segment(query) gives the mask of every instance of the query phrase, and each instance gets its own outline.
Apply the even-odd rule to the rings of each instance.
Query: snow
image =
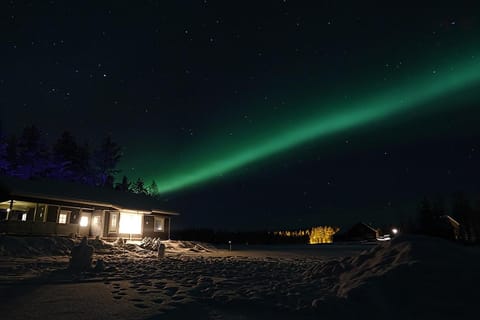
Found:
[[[376,246],[325,245],[321,246],[234,246],[232,251],[217,248],[207,244],[185,241],[163,241],[166,247],[166,257],[159,259],[154,251],[144,249],[133,243],[121,245],[97,242],[94,260],[102,259],[107,267],[104,271],[73,275],[67,272],[68,255],[50,255],[31,239],[0,239],[1,253],[10,252],[10,256],[0,257],[0,305],[7,319],[93,319],[182,319],[194,317],[198,319],[262,319],[268,317],[283,319],[317,319],[323,317],[335,317],[343,319],[431,319],[465,319],[474,316],[477,298],[473,291],[480,283],[480,248],[461,246],[444,240],[417,236],[402,236]],[[40,252],[36,257],[22,256],[17,252]],[[53,254],[62,251],[49,247]],[[21,246],[33,247],[20,250]]]

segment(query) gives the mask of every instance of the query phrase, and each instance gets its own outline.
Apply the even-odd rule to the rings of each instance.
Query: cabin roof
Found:
[[[33,201],[52,203],[64,202],[69,204],[89,206],[101,209],[123,210],[138,211],[149,214],[179,215],[175,212],[168,209],[168,202],[145,195],[142,195],[102,188],[89,186],[76,183],[59,181],[45,180],[23,180],[16,178],[0,176],[0,202],[11,200],[12,198]]]

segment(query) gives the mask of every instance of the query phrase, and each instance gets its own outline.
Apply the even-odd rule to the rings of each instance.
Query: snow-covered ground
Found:
[[[94,260],[103,259],[106,267],[103,272],[74,275],[66,271],[68,256],[62,255],[62,250],[51,248],[53,255],[48,254],[48,250],[21,249],[20,246],[29,246],[36,243],[0,238],[0,300],[2,319],[217,319],[263,319],[269,317],[280,319],[317,319],[325,317],[335,317],[343,319],[459,319],[474,318],[478,298],[475,293],[480,282],[480,252],[478,248],[464,247],[439,239],[404,236],[378,246],[327,245],[323,246],[233,246],[232,252],[205,244],[183,241],[166,241],[166,257],[158,259],[155,252],[145,250],[132,243],[122,247],[97,244]],[[38,252],[36,257],[22,257],[25,253]]]

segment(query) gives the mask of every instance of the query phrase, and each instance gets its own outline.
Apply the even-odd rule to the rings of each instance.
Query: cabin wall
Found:
[[[46,235],[53,235],[77,237],[85,236],[112,239],[122,238],[127,239],[141,239],[145,237],[159,238],[163,240],[169,239],[170,233],[170,216],[159,214],[144,214],[138,211],[98,210],[88,208],[72,207],[70,203],[58,201],[46,204],[24,199],[18,200],[14,199],[0,203],[0,233],[13,234]]]
[[[143,230],[144,228],[143,236],[146,237],[159,238],[162,240],[168,240],[170,236],[170,217],[162,215],[145,215],[144,218],[144,225]],[[159,224],[161,218],[162,224],[162,228],[163,229],[159,230]]]

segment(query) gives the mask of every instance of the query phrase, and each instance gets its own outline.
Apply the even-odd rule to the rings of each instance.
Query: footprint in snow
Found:
[[[185,299],[185,296],[178,295],[174,295],[171,299],[175,301],[179,301]]]
[[[168,287],[164,289],[166,291],[166,295],[171,296],[173,296],[178,290],[178,288],[176,287]]]
[[[137,303],[139,304],[134,304],[135,307],[143,309],[148,308],[149,308],[149,306],[145,304],[141,303]]]

